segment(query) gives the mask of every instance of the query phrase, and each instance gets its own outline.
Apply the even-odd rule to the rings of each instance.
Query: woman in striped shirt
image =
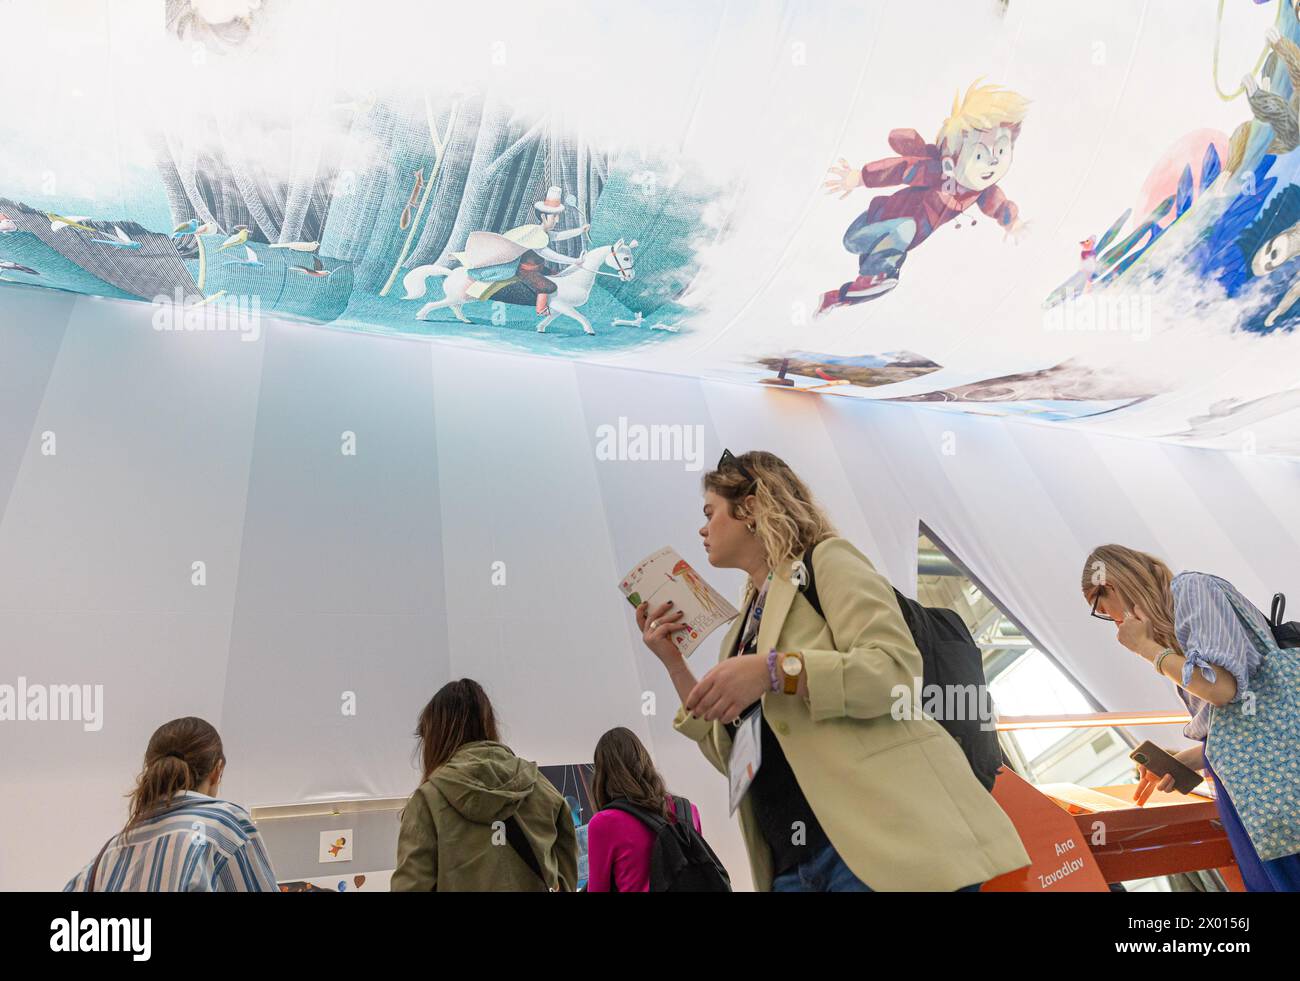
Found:
[[[1183,733],[1197,745],[1170,755],[1213,781],[1221,820],[1248,891],[1300,891],[1300,853],[1262,861],[1222,780],[1218,778],[1204,750],[1215,710],[1240,701],[1251,692],[1251,684],[1263,661],[1251,632],[1267,634],[1270,628],[1265,616],[1224,579],[1195,571],[1174,576],[1166,564],[1154,556],[1119,545],[1104,545],[1092,550],[1083,569],[1082,590],[1094,616],[1116,623],[1119,643],[1150,662],[1160,674],[1174,683],[1192,718]],[[1144,804],[1153,790],[1171,791],[1174,783],[1172,776],[1160,777],[1139,765],[1139,784],[1134,800]],[[1222,771],[1239,790],[1252,787],[1262,775],[1246,767]]]
[[[109,839],[95,859],[64,886],[64,892],[237,892],[278,891],[266,850],[248,813],[238,805],[215,797],[226,765],[220,734],[208,723],[200,718],[186,717],[170,721],[156,730],[149,742],[131,799],[128,823],[123,830]]]

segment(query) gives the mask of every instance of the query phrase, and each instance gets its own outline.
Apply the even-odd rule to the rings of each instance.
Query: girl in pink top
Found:
[[[589,873],[587,888],[589,892],[648,892],[652,851],[655,837],[650,828],[635,816],[621,811],[605,809],[611,800],[622,798],[639,807],[664,814],[669,821],[675,821],[673,798],[668,794],[648,752],[636,735],[627,728],[619,727],[603,734],[595,749],[591,793],[597,812],[587,825]],[[692,803],[691,814],[696,832],[703,831],[698,810]]]

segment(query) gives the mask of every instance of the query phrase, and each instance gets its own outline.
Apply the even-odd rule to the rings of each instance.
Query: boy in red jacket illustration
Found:
[[[868,207],[848,228],[842,240],[846,249],[859,257],[859,275],[853,280],[823,294],[817,312],[874,299],[895,288],[905,257],[940,226],[959,216],[973,204],[1002,227],[1006,236],[1014,240],[1027,224],[1019,220],[1018,209],[997,185],[1010,169],[1014,145],[1029,102],[1017,93],[995,85],[981,85],[976,81],[962,98],[954,98],[951,114],[943,123],[934,144],[928,144],[914,129],[894,129],[888,136],[889,145],[899,156],[885,158],[855,169],[841,158],[823,186],[844,198],[857,188],[908,185],[901,190],[873,198]]]

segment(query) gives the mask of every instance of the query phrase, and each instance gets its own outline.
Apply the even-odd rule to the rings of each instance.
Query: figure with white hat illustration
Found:
[[[529,251],[521,254],[517,274],[520,280],[536,293],[536,310],[539,315],[547,315],[549,296],[557,288],[554,282],[542,274],[543,260],[566,266],[576,264],[581,258],[570,257],[556,251],[548,246],[581,235],[590,229],[589,224],[559,232],[555,229],[566,207],[566,202],[561,199],[561,187],[551,185],[544,200],[535,203],[535,208],[541,217],[540,225],[522,226],[506,233],[507,238],[526,229],[538,229],[546,235],[546,245],[533,246],[529,241]],[[533,240],[540,241],[540,236],[533,235]]]
[[[489,232],[471,232],[464,251],[451,254],[466,268],[471,282],[466,298],[488,300],[512,283],[519,283],[533,294],[536,311],[545,317],[549,312],[549,295],[556,291],[557,285],[541,272],[545,261],[569,267],[581,261],[581,257],[569,257],[550,248],[552,244],[578,236],[589,230],[589,225],[558,232],[554,230],[565,208],[559,187],[551,186],[545,200],[535,203],[541,223],[522,225],[500,234]]]

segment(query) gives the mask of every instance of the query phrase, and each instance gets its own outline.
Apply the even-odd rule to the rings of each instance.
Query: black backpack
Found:
[[[984,673],[982,653],[960,616],[955,611],[944,608],[927,608],[895,590],[894,595],[923,661],[922,686],[938,685],[940,692],[975,690],[982,706],[987,683]],[[995,729],[983,728],[981,719],[956,719],[936,718],[938,722],[958,743],[976,776],[986,789],[992,790],[998,770],[1004,761]],[[802,557],[808,580],[802,590],[804,596],[820,617],[825,618],[817,593],[811,547]]]
[[[605,809],[622,811],[641,820],[655,834],[651,862],[649,892],[731,892],[730,880],[725,868],[694,826],[690,803],[685,797],[674,797],[676,822],[669,821],[662,815],[637,806],[622,798],[611,800]],[[611,879],[611,889],[616,891],[616,885]]]
[[[1280,648],[1300,648],[1300,623],[1294,622],[1283,622],[1282,618],[1284,614],[1286,598],[1283,593],[1276,593],[1273,598],[1269,623],[1276,642]]]

